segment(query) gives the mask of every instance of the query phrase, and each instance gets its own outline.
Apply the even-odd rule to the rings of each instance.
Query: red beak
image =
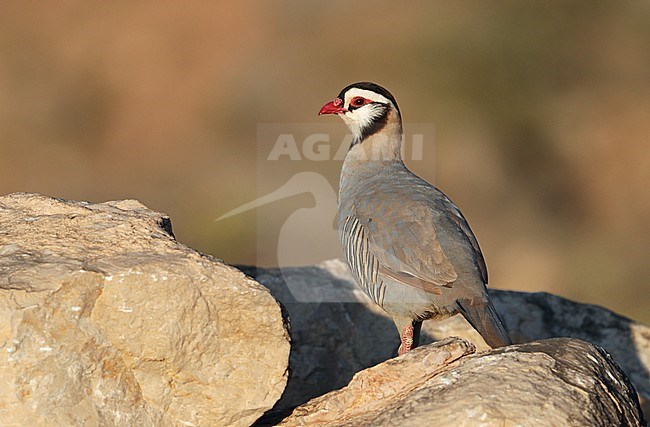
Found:
[[[327,103],[323,106],[319,112],[319,115],[328,114],[342,114],[348,112],[348,110],[342,107],[343,103],[342,99],[337,98]]]

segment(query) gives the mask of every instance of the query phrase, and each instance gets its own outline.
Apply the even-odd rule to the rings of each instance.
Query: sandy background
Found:
[[[377,81],[395,93],[407,123],[435,125],[435,138],[426,143],[422,160],[407,162],[418,174],[440,186],[463,210],[479,239],[489,266],[491,287],[529,291],[547,291],[585,302],[600,304],[644,322],[650,323],[650,24],[650,4],[646,1],[510,1],[408,2],[408,6],[391,2],[295,1],[239,2],[68,2],[56,8],[53,2],[3,1],[0,6],[0,193],[37,192],[57,197],[97,201],[132,198],[171,215],[178,240],[232,263],[277,265],[277,247],[294,244],[314,248],[314,256],[338,256],[331,242],[331,219],[315,214],[307,234],[280,231],[297,209],[315,206],[309,194],[293,196],[217,222],[217,217],[286,183],[289,170],[316,170],[336,191],[340,161],[265,163],[268,134],[258,134],[259,124],[269,123],[306,133],[310,126],[344,130],[334,118],[316,118],[317,110],[349,83],[361,80]]]

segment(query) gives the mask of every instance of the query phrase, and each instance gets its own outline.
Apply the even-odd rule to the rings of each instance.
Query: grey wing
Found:
[[[433,212],[424,204],[408,204],[409,216],[400,215],[400,210],[395,210],[395,218],[390,215],[379,218],[369,223],[368,232],[370,244],[370,250],[378,257],[381,267],[394,273],[401,274],[403,279],[410,276],[414,278],[409,285],[418,280],[428,285],[416,286],[433,293],[439,293],[439,286],[449,286],[459,277],[456,272],[441,244],[434,226]]]
[[[441,208],[448,213],[448,217],[455,223],[467,238],[473,250],[477,266],[481,274],[483,280],[486,285],[488,282],[488,274],[487,267],[478,242],[467,221],[458,208],[450,199],[441,192],[440,193],[441,197],[436,199],[436,204]]]
[[[412,221],[390,218],[378,218],[374,220],[358,215],[349,216],[345,221],[344,232],[346,255],[353,271],[357,275],[363,277],[358,281],[377,283],[377,277],[386,276],[398,282],[435,294],[441,294],[440,286],[448,286],[456,280],[458,276],[442,248],[433,227],[432,212],[422,205],[419,212],[413,212]]]

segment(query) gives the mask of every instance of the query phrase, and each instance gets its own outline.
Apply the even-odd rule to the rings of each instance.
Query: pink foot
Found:
[[[414,329],[412,325],[407,325],[403,330],[401,336],[401,344],[398,351],[398,355],[402,355],[408,352],[413,348],[413,339]]]

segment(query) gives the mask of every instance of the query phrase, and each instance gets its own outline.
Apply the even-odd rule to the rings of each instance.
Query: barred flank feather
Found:
[[[353,274],[363,291],[378,305],[382,306],[385,292],[385,284],[378,279],[379,264],[378,260],[370,252],[368,246],[368,241],[363,228],[358,219],[350,215],[346,219],[341,237],[345,251],[345,255]]]

